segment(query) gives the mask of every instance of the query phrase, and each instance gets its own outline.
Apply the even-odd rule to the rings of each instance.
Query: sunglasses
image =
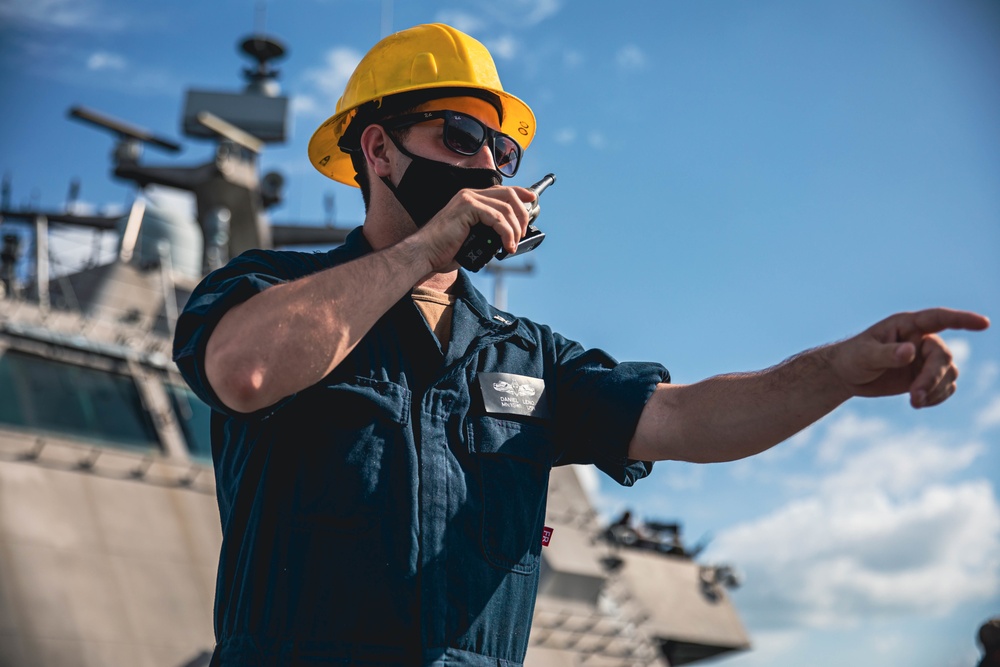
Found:
[[[488,139],[497,169],[505,176],[510,177],[515,175],[518,169],[522,151],[521,146],[509,135],[494,130],[472,116],[449,110],[441,110],[412,113],[389,119],[380,124],[390,129],[399,129],[436,119],[444,119],[443,142],[446,148],[458,154],[467,156],[476,155]]]

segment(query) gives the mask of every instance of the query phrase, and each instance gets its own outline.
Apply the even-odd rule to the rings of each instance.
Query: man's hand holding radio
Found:
[[[491,228],[499,235],[502,247],[513,252],[526,231],[529,221],[526,205],[536,200],[537,196],[530,189],[517,186],[495,186],[484,190],[463,189],[437,214],[423,227],[413,235],[413,240],[420,243],[430,263],[432,272],[447,272],[457,269],[455,256],[476,224],[481,223]]]

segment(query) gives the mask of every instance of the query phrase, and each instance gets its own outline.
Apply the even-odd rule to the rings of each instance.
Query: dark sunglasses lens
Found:
[[[494,159],[498,170],[506,176],[513,176],[516,172],[519,165],[520,148],[516,142],[509,136],[497,134],[494,140]]]
[[[447,119],[444,138],[448,148],[460,154],[467,155],[474,155],[482,146],[486,137],[485,128],[475,120],[461,115],[455,115]]]
[[[477,120],[460,114],[452,114],[446,117],[444,137],[445,144],[450,150],[463,155],[474,155],[481,149],[487,138],[487,128]],[[509,136],[498,133],[493,133],[493,145],[494,159],[498,170],[506,176],[513,176],[517,170],[521,153],[519,145]]]

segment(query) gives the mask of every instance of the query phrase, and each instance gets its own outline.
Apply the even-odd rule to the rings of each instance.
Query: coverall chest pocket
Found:
[[[304,419],[298,428],[307,427],[310,432],[303,443],[288,442],[289,447],[300,446],[299,463],[296,467],[295,512],[300,520],[314,521],[330,528],[362,532],[382,513],[391,494],[394,471],[406,464],[396,460],[406,449],[400,445],[404,438],[404,429],[409,417],[410,392],[401,385],[357,376],[349,381],[315,386],[301,400],[296,413]]]
[[[475,466],[482,521],[482,547],[487,560],[496,567],[514,572],[531,573],[538,567],[552,449],[550,430],[541,424],[480,416],[470,417],[468,439]]]

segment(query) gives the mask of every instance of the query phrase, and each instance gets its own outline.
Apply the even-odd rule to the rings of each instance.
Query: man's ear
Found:
[[[366,127],[360,138],[360,145],[367,163],[380,179],[390,175],[390,164],[387,153],[389,138],[386,131],[381,125],[371,124]]]

